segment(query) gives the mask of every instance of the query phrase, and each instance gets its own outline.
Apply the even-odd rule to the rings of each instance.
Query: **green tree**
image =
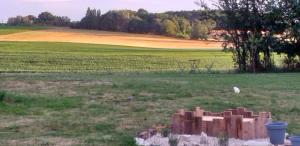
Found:
[[[56,16],[49,12],[43,12],[39,14],[37,19],[36,19],[35,23],[45,25],[63,26],[69,26],[70,24],[70,20],[71,22],[70,18],[69,18],[65,16]]]
[[[144,9],[139,9],[138,11],[124,10],[119,10],[109,11],[101,16],[100,10],[97,10],[88,8],[86,15],[80,22],[73,22],[71,25],[72,28],[98,29],[102,30],[113,31],[131,32],[138,33],[146,33],[166,35],[188,39],[191,38],[192,32],[192,26],[191,22],[199,19],[204,20],[208,17],[212,17],[212,19],[216,19],[223,16],[219,15],[220,11],[213,10],[204,12],[205,11],[180,11],[176,12],[156,13],[150,13]],[[206,16],[207,13],[210,16]]]
[[[272,66],[271,55],[272,48],[278,44],[278,40],[275,36],[281,32],[270,26],[277,26],[269,24],[268,15],[273,17],[278,19],[274,20],[270,20],[277,23],[279,19],[276,13],[275,16],[273,12],[277,10],[277,7],[281,5],[282,0],[241,0],[237,1],[227,0],[219,0],[219,7],[226,14],[225,18],[227,34],[225,38],[224,49],[233,51],[234,56],[234,60],[238,66],[239,71],[250,71],[254,72],[271,69]],[[261,58],[261,54],[263,55],[263,59]]]
[[[300,4],[299,0],[292,0],[290,1],[284,1],[280,3],[282,6],[278,8],[277,14],[272,14],[274,15],[282,17],[276,21],[280,23],[280,24],[284,24],[285,35],[281,35],[282,37],[281,41],[283,42],[280,47],[277,47],[275,51],[279,53],[284,53],[288,55],[288,58],[292,59],[293,58],[297,56],[300,56]]]
[[[38,19],[39,23],[44,24],[51,24],[55,21],[55,17],[52,13],[48,12],[43,12],[38,15]]]
[[[127,32],[128,30],[128,24],[131,19],[136,17],[135,14],[135,12],[130,10],[121,10],[117,11],[110,11],[103,15],[102,16],[101,21],[101,25],[100,23],[102,29],[104,30],[117,31]]]
[[[209,20],[195,21],[192,28],[192,38],[197,39],[207,39],[211,30],[216,27],[216,22],[214,20],[210,19]]]
[[[147,20],[148,16],[149,16],[149,12],[147,10],[143,9],[138,9],[137,13],[135,14],[140,18],[146,20]]]
[[[56,16],[54,22],[53,20],[52,25],[57,26],[69,26],[71,22],[69,21],[71,21],[70,18],[69,18],[65,16]]]
[[[84,18],[82,19],[80,23],[81,27],[81,28],[90,29],[100,29],[99,25],[101,17],[101,11],[99,10],[88,8],[86,12],[86,14]]]
[[[147,33],[149,31],[147,27],[148,27],[148,26],[147,22],[142,19],[138,18],[134,18],[130,20],[128,24],[128,32],[141,33]]]
[[[192,28],[190,22],[186,19],[182,17],[181,17],[177,19],[178,23],[179,31],[177,34],[178,37],[187,38],[185,39],[190,39],[191,34],[192,30]]]
[[[165,34],[169,36],[176,36],[178,31],[177,25],[172,21],[168,19],[165,19],[163,22],[163,26]]]

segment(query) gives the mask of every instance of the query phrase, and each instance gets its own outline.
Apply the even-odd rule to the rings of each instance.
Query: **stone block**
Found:
[[[240,139],[247,140],[255,139],[255,123],[254,119],[246,119],[248,120],[244,120],[242,124],[242,138]]]
[[[217,137],[221,136],[222,135],[226,134],[226,130],[225,123],[224,119],[214,119],[213,122],[212,132],[212,136]]]

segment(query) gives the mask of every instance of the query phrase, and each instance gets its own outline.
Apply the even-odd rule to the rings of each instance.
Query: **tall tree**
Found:
[[[99,26],[98,25],[100,21],[101,15],[101,11],[99,10],[88,8],[86,12],[86,13],[85,17],[81,20],[80,25],[81,23],[82,28],[89,29],[99,29]]]
[[[282,45],[274,50],[279,53],[283,53],[287,54],[290,59],[294,58],[296,56],[300,56],[300,4],[299,0],[291,0],[289,1],[284,1],[280,2],[279,9],[277,13],[280,12],[280,15],[278,15],[282,18],[277,20],[277,21],[284,25],[285,32],[284,35],[281,35],[282,37],[281,41],[283,42]]]
[[[226,38],[225,49],[231,49],[234,55],[234,60],[238,66],[238,69],[242,71],[251,71],[256,72],[260,70],[267,69],[272,66],[271,64],[270,57],[273,45],[276,43],[276,39],[274,36],[275,31],[271,30],[273,29],[267,25],[265,25],[268,20],[266,20],[266,15],[273,12],[274,8],[276,8],[279,1],[281,0],[219,0],[219,8],[225,12],[226,16],[226,26],[227,34]],[[261,59],[260,53],[264,53],[263,62]]]
[[[128,31],[128,25],[129,21],[133,18],[135,18],[135,12],[130,10],[121,10],[119,11],[110,11],[103,15],[102,16],[101,21],[101,25],[100,23],[102,29],[104,30],[117,31],[121,31],[125,32]]]
[[[149,14],[149,12],[147,10],[143,9],[138,9],[137,13],[136,13],[138,17],[140,17],[142,19],[146,20],[148,18]]]
[[[49,24],[54,22],[55,18],[55,16],[49,12],[43,12],[38,15],[38,19],[39,23],[44,24]]]

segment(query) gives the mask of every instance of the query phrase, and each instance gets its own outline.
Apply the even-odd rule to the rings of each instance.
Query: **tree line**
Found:
[[[284,61],[286,69],[291,70],[300,69],[300,59],[299,61],[300,53],[300,4],[299,0],[218,0],[218,8],[225,13],[224,29],[225,29],[227,33],[225,37],[224,49],[227,50],[232,51],[234,55],[234,60],[239,70],[244,71],[256,72],[272,70],[275,69],[273,57],[274,53],[280,54],[284,54],[286,57]]]
[[[138,11],[126,10],[115,10],[102,14],[100,10],[88,8],[85,17],[81,19],[81,21],[72,23],[71,27],[74,28],[85,29],[89,29],[111,31],[127,32],[138,33],[147,33],[164,35],[188,39],[207,39],[210,31],[216,27],[224,25],[219,21],[217,21],[218,17],[222,16],[221,12],[215,10],[211,10],[208,17],[204,11],[184,11],[176,12],[154,13],[150,13],[144,9],[139,9]]]
[[[181,38],[190,39],[207,39],[211,30],[217,28],[222,28],[224,25],[221,18],[224,18],[224,14],[222,11],[214,10],[204,11],[200,10],[188,11],[173,11],[162,13],[150,13],[144,9],[139,9],[138,11],[126,10],[113,10],[106,13],[102,14],[100,10],[88,8],[85,16],[80,21],[76,22],[71,22],[70,18],[63,16],[56,16],[48,12],[44,12],[40,13],[37,17],[32,15],[24,16],[18,16],[9,18],[7,22],[8,25],[37,25],[60,26],[68,26],[72,28],[81,29],[89,29],[98,30],[113,31],[135,33],[146,33],[164,35]]]
[[[18,16],[9,18],[7,22],[8,25],[40,25],[57,26],[70,26],[71,22],[71,19],[66,16],[56,16],[49,12],[43,12],[39,14],[38,17],[34,16],[35,15],[22,16]]]

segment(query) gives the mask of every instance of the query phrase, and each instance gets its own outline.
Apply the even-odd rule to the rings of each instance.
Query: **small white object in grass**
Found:
[[[240,93],[240,89],[237,87],[233,87],[235,93],[238,94]]]

